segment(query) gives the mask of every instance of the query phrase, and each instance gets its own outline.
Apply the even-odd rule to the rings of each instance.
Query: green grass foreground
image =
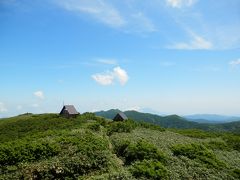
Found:
[[[227,133],[206,132],[201,130],[191,129],[186,130],[172,129],[167,129],[151,124],[129,120],[124,122],[114,122],[95,115],[91,113],[85,113],[74,119],[65,119],[56,114],[45,114],[39,115],[27,114],[0,120],[0,179],[81,179],[93,179],[97,180],[112,179],[208,179],[214,180],[225,179],[233,180],[240,179],[240,136],[235,134]]]

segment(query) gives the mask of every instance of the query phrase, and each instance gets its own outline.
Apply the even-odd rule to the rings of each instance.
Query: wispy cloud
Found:
[[[172,6],[170,7],[176,8],[189,7],[193,5],[198,1],[196,0],[166,0],[167,5]]]
[[[177,49],[207,49],[216,50],[235,49],[239,49],[240,41],[240,37],[239,32],[240,30],[239,15],[238,11],[239,3],[237,0],[232,4],[224,1],[218,2],[217,4],[210,1],[201,3],[201,7],[197,5],[198,0],[165,0],[166,4],[170,7],[177,9],[178,10],[171,10],[171,8],[167,8],[169,14],[170,14],[176,25],[180,36],[172,35],[173,38],[177,38],[185,35],[180,32],[189,33],[189,31],[195,32],[200,39],[193,36],[191,40],[178,43],[171,45]],[[213,15],[212,13],[212,9],[217,8]],[[202,4],[206,8],[201,8]],[[185,8],[193,6],[195,8]],[[200,48],[197,44],[202,44]],[[225,17],[219,19],[220,16]]]
[[[130,31],[132,27],[133,28],[135,29],[132,31],[141,32],[153,32],[157,31],[157,28],[150,18],[146,16],[143,12],[139,12],[137,13],[133,13],[130,18],[133,18],[130,20],[130,24],[131,22],[129,29],[130,27]]]
[[[37,98],[44,99],[45,98],[44,95],[43,91],[37,91],[33,93]]]
[[[86,0],[56,0],[55,2],[66,10],[71,11],[78,13],[84,13],[89,15],[94,18],[100,22],[101,22],[112,27],[121,27],[125,25],[127,23],[126,22],[122,16],[120,14],[118,10],[104,0],[96,0],[92,1]]]
[[[204,67],[200,67],[192,68],[188,69],[191,71],[198,72],[210,72],[214,73],[221,72],[222,69],[220,67],[214,66],[206,66]]]
[[[229,65],[234,68],[239,67],[240,65],[240,58],[236,60],[234,60],[229,62]]]
[[[165,61],[163,62],[161,62],[160,65],[165,67],[169,67],[176,66],[176,63],[175,62]]]
[[[115,67],[112,71],[108,71],[103,73],[99,73],[92,75],[92,77],[95,81],[101,85],[105,85],[104,86],[113,84],[116,80],[117,81],[122,85],[125,85],[127,82],[129,78],[129,77],[126,71],[120,67]]]
[[[188,42],[178,42],[173,44],[169,46],[166,47],[170,49],[189,50],[208,50],[213,48],[213,44],[209,41],[200,36],[193,33],[190,33],[191,40]]]
[[[0,112],[2,112],[3,113],[8,111],[8,110],[3,102],[0,102]]]
[[[129,3],[136,7],[132,9],[126,5],[126,3],[124,7],[117,6],[116,3],[105,0],[52,0],[59,6],[68,11],[74,12],[77,14],[85,14],[93,18],[93,19],[110,27],[119,29],[125,32],[129,33],[129,32],[147,33],[157,31],[157,29],[155,25],[151,19],[145,15],[143,11],[137,10],[136,2]]]
[[[101,59],[97,59],[96,62],[103,64],[112,65],[117,65],[117,60],[113,59],[107,59],[99,58]]]
[[[239,18],[239,0],[234,0],[230,3],[223,1],[216,3],[210,1],[202,2],[198,0],[166,0],[162,1],[158,0],[154,0],[150,2],[133,0],[127,1],[92,0],[49,0],[54,3],[50,5],[59,6],[63,10],[73,12],[73,14],[94,22],[98,22],[106,26],[128,33],[144,35],[153,33],[157,35],[154,39],[162,41],[158,45],[162,48],[169,44],[173,38],[173,42],[169,48],[178,49],[221,49],[239,49],[240,41],[240,37],[239,33],[240,29]],[[178,42],[178,37],[184,37],[185,33],[187,33],[186,29],[190,29],[200,35],[191,37],[191,39]],[[10,4],[14,2],[18,4],[30,4],[25,1],[9,0],[0,0],[0,3],[5,4]],[[72,65],[61,65],[57,68],[72,68]],[[217,10],[212,13],[212,9]],[[219,19],[220,16],[224,17]],[[45,3],[50,1],[44,1]]]

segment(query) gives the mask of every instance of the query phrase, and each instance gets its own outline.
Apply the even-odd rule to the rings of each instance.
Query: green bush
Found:
[[[76,179],[79,177],[95,171],[98,171],[106,169],[111,163],[110,155],[109,152],[105,151],[94,152],[94,156],[89,157],[80,153],[78,153],[70,157],[71,156],[65,156],[58,159],[31,165],[23,168],[22,173],[22,179]]]
[[[157,130],[161,132],[163,132],[167,129],[160,127],[162,126],[152,124],[150,123],[143,122],[139,122],[137,123],[139,127],[141,127],[153,130]]]
[[[132,166],[130,169],[131,172],[134,177],[139,178],[153,179],[155,180],[164,179],[168,179],[168,174],[167,170],[161,163],[161,162],[154,160],[144,160],[142,161],[138,161],[132,165]]]
[[[107,134],[110,135],[114,133],[115,132],[121,133],[124,132],[128,133],[135,129],[137,125],[134,121],[128,120],[126,121],[118,122],[114,122],[110,123],[107,129]]]
[[[194,138],[204,139],[209,138],[215,138],[219,136],[219,134],[215,132],[209,132],[197,129],[171,129],[171,131],[181,134],[185,136],[191,137]]]
[[[61,154],[57,157],[55,157],[50,160],[42,162],[38,164],[28,165],[23,168],[23,175],[25,179],[30,179],[34,177],[37,179],[64,179],[68,178],[72,179],[76,179],[80,176],[82,176],[95,171],[104,171],[110,167],[114,167],[114,163],[107,139],[105,139],[101,136],[91,132],[92,131],[84,131],[73,134],[65,134],[61,137],[55,140],[61,144],[62,150]]]
[[[135,144],[132,143],[128,145],[126,149],[123,151],[123,155],[125,159],[125,163],[128,164],[130,164],[135,161],[141,161],[145,159],[150,160],[148,159],[153,159],[158,160],[162,162],[166,162],[166,156],[160,151],[154,145],[141,140],[142,141],[139,141]]]
[[[227,144],[230,148],[236,150],[240,152],[240,136],[229,134],[225,134],[223,137],[223,138]]]
[[[40,114],[38,115],[27,115],[14,117],[7,120],[0,121],[0,141],[1,143],[15,140],[16,139],[25,138],[25,137],[34,135],[34,136],[38,133],[43,133],[47,131],[51,131],[68,130],[79,128],[81,127],[83,123],[87,121],[86,117],[82,116],[82,115],[72,119],[67,119],[62,117],[57,114]]]
[[[225,165],[224,163],[217,159],[216,155],[210,150],[203,145],[199,144],[195,144],[193,143],[191,144],[182,144],[176,145],[171,148],[175,156],[185,156],[189,158],[190,159],[195,159],[202,162],[208,166],[217,168],[224,167]]]
[[[110,121],[108,121],[104,118],[102,117],[98,117],[97,115],[97,122],[104,127],[106,127]]]
[[[131,180],[135,179],[129,171],[125,170],[121,170],[119,173],[119,171],[115,172],[111,172],[107,174],[102,175],[99,177],[93,178],[93,180],[107,180],[105,179],[110,180]],[[82,180],[84,180],[83,178]]]
[[[166,162],[167,158],[164,154],[164,153],[159,150],[158,149],[156,146],[143,140],[139,140],[137,143],[131,142],[127,139],[123,139],[121,140],[116,140],[112,141],[114,152],[117,156],[122,158],[126,165],[127,164],[128,165],[136,161],[141,161],[145,159],[149,160],[150,159],[154,159],[160,161],[164,163]]]
[[[28,162],[46,158],[57,155],[60,151],[60,146],[56,144],[42,141],[33,142],[27,141],[18,141],[14,142],[6,143],[0,145],[0,165],[13,165],[17,164],[21,162]]]
[[[100,131],[101,125],[98,123],[93,123],[95,124],[91,124],[87,127],[90,129],[97,132],[98,131]]]
[[[62,144],[63,147],[71,145],[76,147],[76,149],[75,153],[80,152],[88,153],[92,151],[102,151],[107,150],[109,149],[109,145],[107,140],[105,139],[100,135],[98,135],[88,130],[88,131],[79,132],[79,133],[72,135],[66,135],[66,134],[56,140],[57,141]]]
[[[240,178],[240,169],[236,169],[232,171],[234,172],[232,173],[234,177],[238,178],[239,180]]]
[[[223,141],[219,141],[218,139],[218,141],[214,140],[212,140],[203,144],[205,145],[205,146],[210,149],[215,150],[229,150],[230,149],[227,144]]]
[[[130,141],[128,140],[123,140],[119,141],[114,141],[112,142],[115,155],[116,153],[118,157],[124,157],[126,152],[126,150],[130,144]]]
[[[81,116],[83,119],[92,120],[97,120],[97,117],[94,113],[86,112],[81,115]]]

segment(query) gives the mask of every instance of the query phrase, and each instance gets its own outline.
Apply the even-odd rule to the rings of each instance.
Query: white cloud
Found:
[[[113,77],[112,73],[111,73],[107,72],[109,73],[98,74],[92,75],[92,78],[98,83],[102,85],[109,85],[113,84],[114,76]]]
[[[172,6],[170,7],[176,8],[189,7],[196,3],[196,0],[166,0],[167,5]]]
[[[5,104],[1,102],[0,103],[0,112],[3,112],[1,113],[6,112],[9,110],[5,107]]]
[[[202,37],[192,33],[190,33],[191,36],[191,40],[188,42],[183,42],[175,43],[172,45],[168,46],[168,48],[172,49],[176,49],[193,50],[199,50],[203,49],[207,50],[208,49],[212,49],[213,47],[212,43],[211,42],[207,40]]]
[[[118,62],[114,59],[97,59],[96,61],[99,63],[103,64],[112,65],[116,65],[117,63]]]
[[[118,79],[121,85],[125,85],[127,82],[129,78],[127,72],[123,69],[119,67],[115,67],[113,70],[113,75],[116,76],[114,77]]]
[[[35,96],[41,99],[44,99],[44,93],[41,91],[37,91],[33,93]]]
[[[138,106],[134,106],[132,107],[127,108],[123,111],[140,111],[141,109],[142,108]]]
[[[231,61],[230,63],[229,61],[229,65],[233,67],[237,67],[240,66],[240,57],[239,59]]]
[[[104,73],[100,73],[92,75],[92,77],[95,81],[101,85],[110,85],[114,83],[116,81],[118,81],[121,85],[125,85],[127,82],[129,78],[127,72],[123,69],[119,67],[115,67],[112,71],[108,71]]]
[[[101,22],[112,27],[120,27],[124,26],[126,22],[125,21],[123,17],[120,14],[117,9],[116,9],[108,3],[102,0],[56,0],[55,2],[66,10],[71,11],[78,13],[83,13],[87,14],[91,16],[100,22]]]

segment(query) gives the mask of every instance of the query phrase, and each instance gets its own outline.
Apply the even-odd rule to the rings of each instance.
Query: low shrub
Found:
[[[34,114],[36,115],[19,116],[11,118],[8,120],[1,121],[0,126],[0,143],[8,142],[9,141],[13,141],[16,139],[25,138],[30,136],[34,136],[39,133],[44,133],[47,131],[52,131],[69,130],[79,128],[81,128],[83,123],[87,121],[86,117],[82,116],[82,115],[75,118],[68,119],[62,117],[57,114],[37,114],[39,115]]]
[[[76,134],[72,135],[64,135],[56,140],[57,141],[64,147],[66,146],[68,147],[69,145],[77,147],[74,153],[82,152],[83,153],[88,153],[94,151],[102,151],[107,150],[109,149],[109,145],[107,140],[100,135],[96,135],[98,134],[92,132],[92,131],[87,130],[87,131],[80,132]]]
[[[89,112],[86,112],[82,114],[81,117],[82,119],[91,120],[97,120],[97,116],[93,113]]]
[[[110,121],[108,121],[104,118],[102,117],[98,117],[97,115],[97,121],[101,126],[106,127],[107,125]]]
[[[128,120],[126,121],[118,122],[114,122],[110,123],[107,129],[107,133],[108,135],[112,135],[115,132],[121,133],[124,132],[128,133],[135,129],[137,125],[134,121]]]
[[[98,132],[96,131],[100,131],[101,125],[97,122],[98,123],[91,124],[87,127],[92,130]]]
[[[217,158],[215,154],[210,150],[203,145],[199,144],[195,144],[194,143],[190,144],[182,144],[176,145],[171,148],[175,156],[185,156],[189,158],[190,159],[194,159],[202,162],[208,166],[217,168],[224,167],[225,167],[225,164],[219,160]]]
[[[145,160],[141,161],[138,161],[134,163],[130,169],[130,170],[132,174],[135,178],[153,179],[155,180],[164,179],[168,179],[168,174],[167,170],[161,163],[161,162],[154,160]]]
[[[128,144],[130,145],[126,148],[124,156],[125,156],[126,164],[129,164],[133,162],[134,161],[140,161],[146,159],[155,159],[160,161],[165,162],[166,158],[164,154],[156,148],[156,146],[145,141],[141,141],[143,140],[139,141],[135,144]]]
[[[219,134],[215,132],[209,132],[197,129],[171,129],[171,131],[181,134],[185,136],[191,137],[194,138],[204,139],[209,138],[215,138],[219,136]]]
[[[131,143],[128,141],[123,141],[116,145],[115,145],[114,149],[116,154],[119,156],[123,157],[125,161],[125,164],[129,165],[130,164],[135,161],[141,161],[145,159],[149,160],[150,159],[154,159],[158,160],[162,162],[166,162],[166,156],[160,151],[152,144],[146,142],[142,140],[141,140],[136,143]]]
[[[236,169],[232,171],[234,172],[232,173],[235,178],[240,179],[240,169]]]
[[[236,150],[240,152],[240,137],[239,135],[225,134],[223,137],[224,140],[231,149]]]
[[[23,170],[23,175],[25,179],[68,179],[76,179],[81,176],[98,171],[104,171],[115,166],[112,154],[109,148],[108,140],[97,134],[90,131],[81,131],[75,134],[66,134],[62,137],[55,140],[61,144],[62,150],[61,154],[59,156],[55,157],[50,160],[24,167]]]
[[[130,145],[130,141],[128,140],[123,140],[119,141],[114,141],[112,142],[115,155],[116,153],[118,157],[124,157],[126,152],[127,147]]]
[[[229,150],[230,149],[227,144],[223,141],[220,141],[212,140],[203,144],[205,145],[205,146],[210,149],[215,150]]]
[[[123,171],[119,172],[116,172],[110,173],[104,178],[102,179],[106,180],[104,179],[113,180],[132,180],[134,179],[130,172],[128,171]]]
[[[51,157],[57,155],[60,151],[60,147],[58,144],[41,141],[40,140],[36,142],[35,141],[31,142],[24,140],[26,141],[21,140],[23,141],[18,141],[14,142],[4,143],[0,145],[0,165],[13,165],[17,164],[21,162],[28,162],[46,158]]]
[[[150,123],[142,122],[138,122],[138,126],[141,127],[153,130],[157,130],[161,132],[163,132],[167,129],[160,127],[162,126],[152,124]]]
[[[110,153],[106,151],[98,151],[93,154],[89,157],[88,155],[84,155],[80,153],[75,154],[75,155],[70,157],[68,156],[61,157],[57,159],[45,162],[42,162],[38,164],[27,165],[26,167],[23,167],[22,174],[22,179],[78,179],[78,177],[91,173],[95,171],[100,171],[106,169],[111,164]]]

